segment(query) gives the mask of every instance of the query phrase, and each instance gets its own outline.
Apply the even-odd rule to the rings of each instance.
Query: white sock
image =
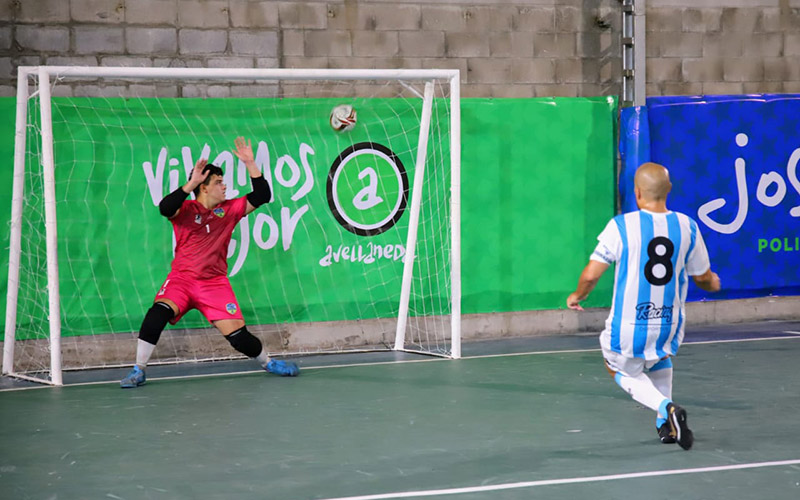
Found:
[[[148,342],[138,339],[137,346],[136,365],[143,369],[145,368],[156,346]]]
[[[655,387],[667,398],[672,399],[673,368],[671,367],[651,372],[647,374]],[[666,415],[662,415],[660,411],[658,415],[659,422],[666,419]]]
[[[270,358],[267,354],[265,350],[262,348],[262,350],[260,354],[255,358],[254,359],[265,369],[270,360]]]
[[[670,399],[658,390],[648,376],[643,373],[641,373],[635,377],[625,376],[618,372],[615,376],[615,381],[627,392],[631,395],[634,400],[657,412],[665,401],[670,402]]]

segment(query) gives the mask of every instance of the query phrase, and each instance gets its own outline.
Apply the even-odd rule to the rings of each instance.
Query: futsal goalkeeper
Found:
[[[270,359],[259,340],[247,330],[239,305],[227,277],[227,252],[232,233],[240,219],[271,200],[271,189],[255,163],[251,143],[240,137],[235,140],[234,154],[246,165],[251,178],[252,192],[242,197],[226,200],[226,189],[221,168],[202,159],[198,160],[187,183],[162,199],[159,205],[160,213],[172,222],[176,242],[175,253],[170,272],[157,294],[151,307],[146,313],[140,329],[137,344],[136,364],[121,382],[121,388],[138,387],[146,382],[145,368],[167,323],[176,324],[190,309],[198,309],[223,335],[234,349],[257,361],[268,372],[284,376],[295,376],[299,374],[298,365],[286,361]],[[196,200],[186,199],[193,191]]]
[[[608,267],[617,262],[611,311],[599,339],[606,366],[618,385],[631,395],[634,400],[657,412],[656,428],[662,443],[677,443],[684,449],[690,449],[694,440],[692,431],[688,428],[686,410],[672,401],[673,364],[672,357],[676,355],[684,336],[685,314],[684,307],[688,285],[687,274],[703,290],[716,293],[721,287],[719,276],[711,271],[708,252],[696,222],[684,214],[667,210],[666,200],[672,186],[667,168],[655,163],[645,163],[637,169],[634,180],[634,192],[639,210],[614,217],[597,238],[599,242],[581,275],[576,290],[566,299],[569,309],[582,310],[580,302],[586,299]]]

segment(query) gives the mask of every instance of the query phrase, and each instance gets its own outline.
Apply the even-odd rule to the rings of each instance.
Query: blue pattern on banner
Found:
[[[691,283],[688,296],[689,300],[718,299],[800,294],[800,171],[800,95],[744,95],[726,96],[652,97],[647,100],[652,161],[666,165],[673,180],[673,190],[669,198],[669,208],[682,212],[697,220],[709,250],[712,266],[722,279],[724,290],[716,295],[704,292]],[[621,203],[624,208],[630,203],[631,192]]]
[[[620,119],[620,146],[621,168],[619,179],[619,188],[622,214],[638,210],[635,199],[633,188],[633,180],[636,169],[642,164],[650,161],[650,138],[647,108],[643,106],[622,108]]]

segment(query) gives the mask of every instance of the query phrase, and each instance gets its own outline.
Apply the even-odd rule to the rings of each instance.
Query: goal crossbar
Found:
[[[18,68],[20,76],[45,73],[56,78],[68,77],[77,78],[121,78],[144,79],[184,80],[203,79],[248,80],[327,80],[331,79],[342,80],[429,80],[436,79],[449,80],[453,83],[458,83],[460,70],[414,69],[287,69],[277,68],[241,68],[237,69],[217,68],[161,68],[62,66],[23,66]]]

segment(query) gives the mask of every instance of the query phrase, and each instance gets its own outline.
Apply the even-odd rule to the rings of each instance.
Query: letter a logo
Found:
[[[349,147],[338,156],[331,167],[327,181],[327,197],[330,210],[337,222],[349,231],[362,236],[372,236],[383,233],[395,225],[404,213],[407,203],[409,188],[406,170],[396,154],[381,144],[369,142],[362,142]]]

